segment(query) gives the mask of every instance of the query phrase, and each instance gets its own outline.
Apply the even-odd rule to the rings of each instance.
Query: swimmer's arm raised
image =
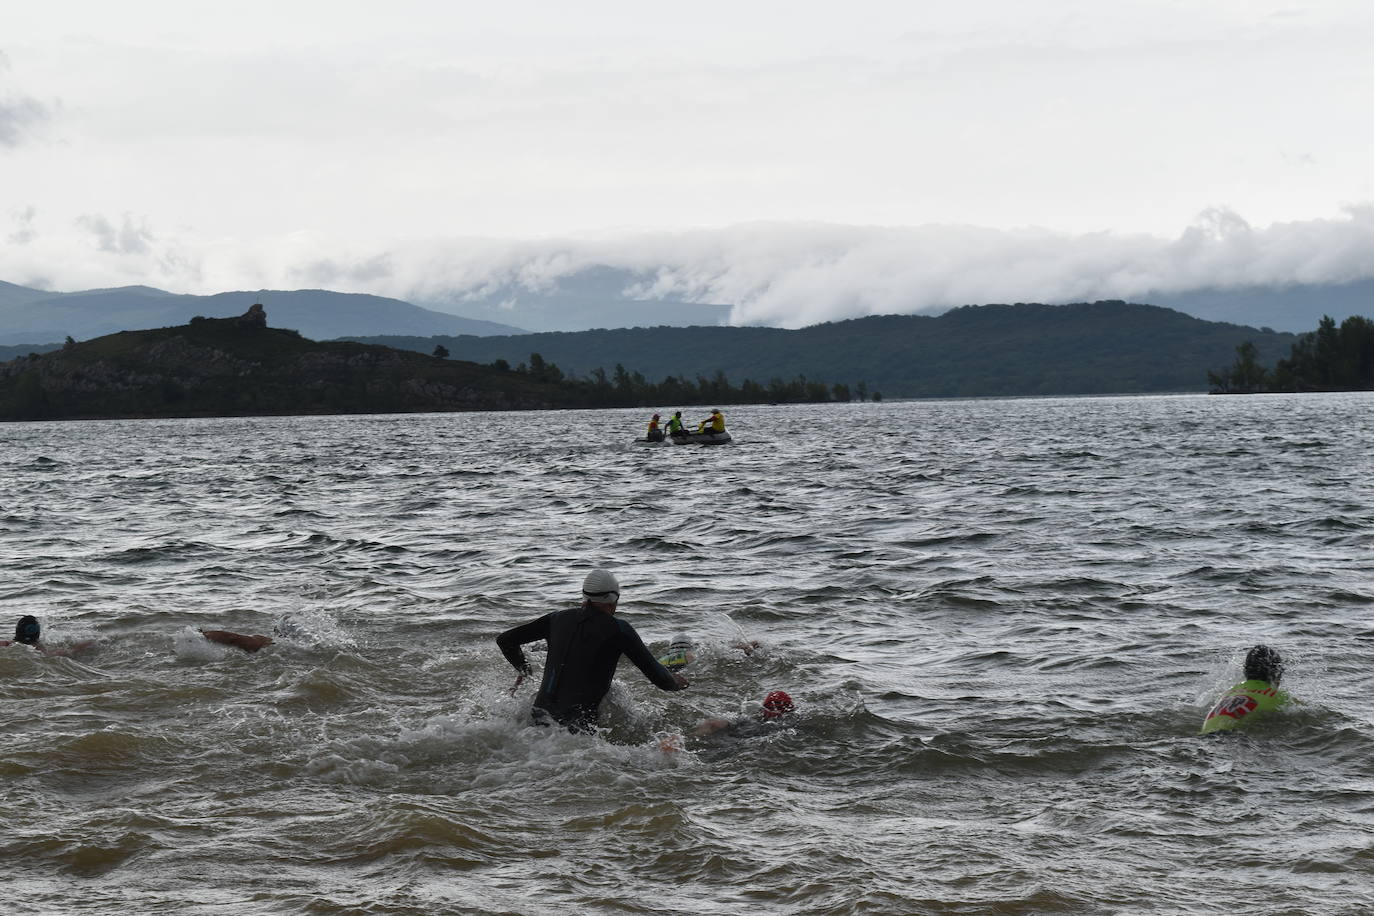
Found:
[[[522,625],[510,629],[500,634],[496,639],[496,643],[509,663],[523,676],[531,674],[531,668],[521,648],[525,644],[548,638],[552,613]]]

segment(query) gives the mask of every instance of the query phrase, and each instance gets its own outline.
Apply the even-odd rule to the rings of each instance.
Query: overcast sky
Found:
[[[61,290],[142,283],[179,292],[313,286],[435,300],[503,279],[537,285],[590,262],[654,272],[641,291],[740,303],[737,319],[779,323],[979,301],[1085,298],[1199,284],[1346,280],[1374,274],[1374,3],[1249,0],[963,0],[959,2],[635,2],[239,2],[212,5],[135,0],[123,3],[52,2],[5,9],[0,47],[0,280]]]

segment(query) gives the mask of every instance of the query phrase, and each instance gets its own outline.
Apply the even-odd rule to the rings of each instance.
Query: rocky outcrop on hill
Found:
[[[254,303],[238,320],[238,326],[248,328],[263,328],[267,327],[267,321],[264,306],[260,303]]]

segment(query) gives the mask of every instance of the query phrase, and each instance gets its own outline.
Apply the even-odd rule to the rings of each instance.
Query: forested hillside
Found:
[[[1231,362],[1238,344],[1253,341],[1260,359],[1271,363],[1287,353],[1296,335],[1199,320],[1170,309],[1112,301],[1059,306],[1036,304],[969,306],[937,316],[880,316],[818,325],[797,330],[751,327],[648,328],[484,337],[386,337],[352,338],[430,353],[440,345],[453,357],[487,364],[501,359],[516,367],[535,353],[569,373],[585,377],[598,368],[611,372],[618,365],[654,381],[665,377],[710,378],[720,371],[731,381],[806,378],[880,391],[887,397],[1002,396],[1190,391],[1204,390],[1207,370]]]

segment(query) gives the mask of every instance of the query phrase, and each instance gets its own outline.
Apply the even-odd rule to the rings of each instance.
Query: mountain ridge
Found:
[[[63,341],[67,336],[83,340],[127,330],[178,325],[197,317],[229,317],[242,312],[248,305],[260,301],[270,307],[279,327],[292,327],[311,339],[320,339],[395,332],[402,327],[415,334],[524,334],[523,328],[430,310],[402,300],[364,294],[313,289],[291,290],[228,291],[206,296],[173,293],[144,285],[55,293],[9,284],[0,287],[0,345],[28,344],[37,341]]]
[[[84,340],[119,330],[179,324],[197,315],[221,316],[236,314],[253,301],[265,301],[281,326],[296,328],[312,339],[373,336],[502,335],[663,326],[724,326],[732,320],[733,305],[648,297],[660,280],[656,271],[593,265],[553,278],[534,280],[509,279],[415,301],[319,289],[287,290],[236,290],[202,296],[174,293],[143,285],[55,293],[0,281],[0,346],[35,345],[60,342],[68,336]],[[1340,282],[1201,287],[1180,291],[1135,293],[1136,301],[1167,307],[1201,319],[1299,333],[1312,329],[1324,314],[1341,321],[1352,315],[1374,313],[1374,278]],[[956,304],[919,312],[895,308],[899,314],[938,316],[962,305]]]

